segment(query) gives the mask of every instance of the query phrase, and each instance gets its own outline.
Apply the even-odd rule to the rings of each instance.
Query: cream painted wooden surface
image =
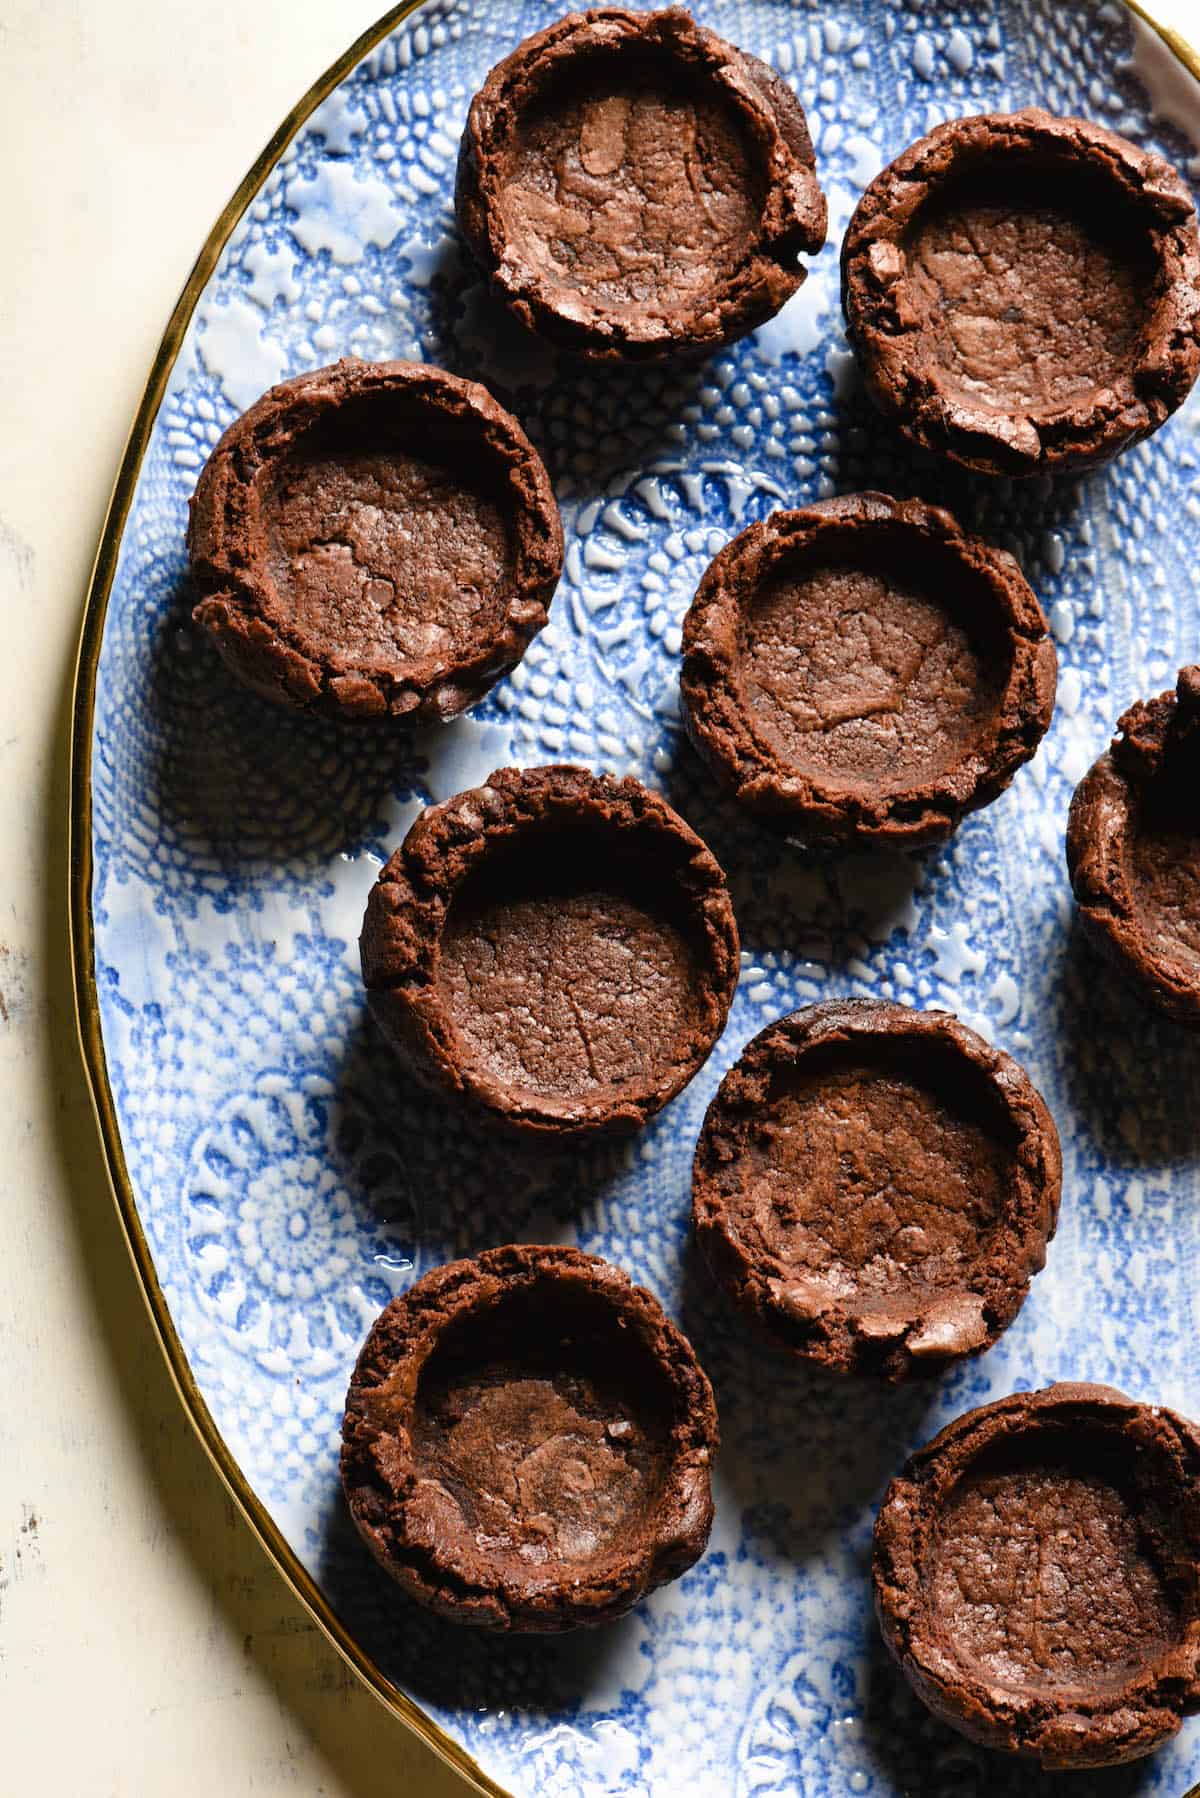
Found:
[[[104,1180],[73,1033],[65,928],[66,747],[72,662],[85,583],[122,442],[169,308],[214,218],[287,108],[378,10],[371,0],[0,0],[0,844],[0,1093],[4,1133],[0,1188],[0,1789],[69,1798],[192,1798],[200,1788],[233,1798],[328,1794],[333,1798],[448,1798],[467,1789],[359,1688],[287,1593],[230,1504],[184,1420],[142,1308]],[[1171,22],[1200,40],[1200,0],[1170,0]]]

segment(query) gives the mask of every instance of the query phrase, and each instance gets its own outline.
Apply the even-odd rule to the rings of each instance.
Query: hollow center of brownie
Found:
[[[1145,234],[1103,184],[1050,166],[1006,174],[969,171],[921,210],[907,233],[907,307],[920,321],[922,351],[937,368],[940,386],[974,406],[1044,416],[1073,407],[1128,372],[1144,323],[1153,270]]]
[[[932,1568],[933,1617],[944,1614],[956,1657],[1004,1688],[1056,1692],[1066,1687],[1114,1688],[1161,1655],[1179,1633],[1179,1622],[1158,1564],[1118,1468],[1086,1455],[1077,1463],[1044,1444],[1035,1452],[973,1469],[951,1497],[940,1520]]]
[[[581,296],[599,310],[664,306],[675,312],[730,273],[757,239],[765,184],[757,149],[726,98],[665,59],[599,56],[573,59],[570,75],[555,80],[522,117],[510,156],[500,203],[506,234],[549,288]]]
[[[454,1526],[490,1553],[526,1567],[588,1562],[636,1535],[663,1485],[667,1435],[661,1373],[617,1325],[583,1301],[574,1310],[547,1294],[504,1301],[494,1311],[451,1329],[421,1375],[415,1413],[414,1448],[418,1477],[435,1485],[445,1497]]]
[[[924,782],[959,762],[983,733],[996,709],[1012,658],[1006,649],[986,641],[979,619],[987,616],[988,599],[950,558],[933,558],[925,568],[910,549],[886,548],[886,539],[785,562],[749,605],[743,624],[742,666],[746,696],[758,729],[787,764],[836,789],[893,792]]]
[[[608,863],[596,846],[552,838],[531,840],[526,856],[506,859],[471,882],[452,906],[441,948],[439,982],[443,1004],[472,1062],[506,1086],[544,1096],[568,1098],[609,1090],[651,1088],[681,1059],[698,1020],[697,969],[687,940],[671,916],[671,899],[652,892],[650,872]]]
[[[388,434],[360,407],[353,419],[305,437],[277,466],[269,490],[262,495],[268,574],[295,628],[318,655],[381,671],[409,665],[449,667],[495,636],[512,574],[512,545],[496,496],[475,482],[464,446],[439,445],[436,433],[418,421],[402,434]]]
[[[1195,783],[1200,774],[1200,757],[1189,779],[1159,779],[1135,809],[1129,863],[1139,920],[1154,952],[1200,965],[1200,790]]]
[[[900,1295],[958,1287],[985,1250],[1004,1205],[1012,1173],[1011,1131],[995,1113],[995,1102],[963,1070],[948,1066],[938,1078],[936,1050],[923,1046],[911,1049],[912,1070],[901,1055],[839,1050],[822,1065],[781,1075],[770,1101],[755,1121],[738,1173],[737,1226],[750,1245],[781,1262],[789,1274],[816,1282],[860,1313],[885,1309]]]

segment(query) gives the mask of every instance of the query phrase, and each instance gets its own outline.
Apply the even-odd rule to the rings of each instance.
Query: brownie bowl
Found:
[[[961,1416],[912,1457],[888,1489],[874,1532],[874,1599],[885,1642],[919,1696],[940,1718],[978,1743],[1035,1759],[1046,1769],[1081,1769],[1131,1761],[1156,1749],[1178,1731],[1182,1717],[1200,1708],[1200,1431],[1170,1410],[1134,1402],[1109,1387],[1059,1383],[1041,1391],[1019,1393]]]
[[[1162,158],[1090,122],[1030,109],[951,120],[909,147],[869,185],[851,220],[842,250],[843,299],[850,336],[868,388],[880,407],[915,443],[985,473],[1019,476],[1094,466],[1155,431],[1186,397],[1200,369],[1200,252],[1195,211],[1185,182]]]
[[[1066,846],[1071,881],[1084,931],[1115,968],[1149,1003],[1185,1025],[1200,1027],[1200,665],[1182,669],[1175,690],[1132,706],[1118,721],[1116,738],[1076,788],[1070,808]]]
[[[492,70],[471,105],[457,167],[456,208],[463,235],[498,297],[532,331],[591,360],[701,356],[743,335],[778,311],[806,278],[797,257],[822,248],[827,218],[803,111],[786,82],[765,65],[698,24],[681,7],[646,14],[614,7],[570,14],[525,40]]]
[[[712,1390],[687,1341],[651,1295],[615,1266],[572,1249],[521,1245],[493,1249],[428,1273],[380,1314],[360,1353],[347,1396],[341,1465],[344,1492],[357,1529],[383,1567],[409,1595],[454,1622],[499,1630],[549,1632],[608,1622],[692,1565],[705,1550],[713,1517],[709,1468],[719,1440]]]
[[[1062,1158],[1053,1119],[1022,1068],[949,1014],[861,998],[809,1006],[770,1025],[751,1041],[722,1083],[705,1117],[693,1169],[693,1226],[713,1274],[736,1306],[786,1352],[835,1371],[877,1374],[892,1381],[938,1371],[955,1359],[988,1348],[1017,1315],[1057,1224]]]
[[[194,579],[203,596],[192,613],[237,678],[269,700],[350,722],[398,719],[414,724],[449,719],[476,701],[517,662],[542,626],[562,567],[563,541],[557,505],[543,464],[519,425],[483,387],[425,364],[345,361],[273,387],[225,432],[209,457],[191,503],[188,548]]]
[[[725,1022],[738,974],[738,937],[724,875],[705,845],[667,804],[631,778],[600,777],[572,765],[494,772],[486,783],[422,813],[380,874],[368,901],[361,942],[363,976],[372,1012],[389,1042],[415,1077],[461,1097],[514,1131],[550,1139],[635,1130],[679,1092],[705,1062]]]
[[[946,838],[965,814],[996,799],[1035,751],[1053,715],[1057,659],[1041,609],[1012,556],[967,533],[941,508],[868,491],[773,514],[743,531],[719,552],[701,581],[684,623],[681,689],[686,723],[698,749],[742,806],[768,825],[814,844],[924,846]]]

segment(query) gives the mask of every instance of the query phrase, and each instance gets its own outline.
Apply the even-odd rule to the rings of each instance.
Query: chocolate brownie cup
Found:
[[[205,595],[193,612],[236,677],[269,700],[349,721],[395,719],[418,723],[449,719],[476,701],[517,662],[542,626],[562,567],[564,539],[545,467],[517,423],[482,386],[422,364],[347,361],[284,382],[268,392],[224,433],[208,460],[192,500],[188,544],[194,578]]]
[[[352,1517],[372,1553],[408,1594],[452,1621],[498,1630],[549,1632],[608,1622],[692,1565],[704,1552],[713,1519],[709,1466],[719,1441],[712,1390],[689,1344],[651,1295],[610,1264],[572,1249],[521,1245],[496,1248],[429,1273],[384,1310],[368,1336],[351,1380],[343,1426],[342,1481]]]
[[[745,808],[773,828],[814,843],[924,846],[946,838],[965,814],[996,799],[1035,751],[1053,715],[1057,660],[1042,611],[1011,555],[967,534],[942,508],[867,492],[780,512],[750,526],[717,554],[701,581],[684,623],[681,688],[686,721],[697,748]]]
[[[494,290],[522,323],[546,338],[595,361],[705,354],[748,332],[778,311],[805,280],[798,256],[822,248],[827,217],[803,111],[787,84],[767,66],[719,38],[678,8],[652,13],[603,8],[569,15],[524,41],[492,71],[471,105],[459,158],[456,203],[462,233]]]
[[[1086,934],[1120,973],[1155,1006],[1180,1022],[1200,1029],[1200,757],[1200,665],[1181,670],[1175,691],[1134,705],[1118,720],[1117,737],[1080,783],[1071,803],[1066,843],[1069,873]]]
[[[1060,1146],[1052,1117],[1022,1068],[949,1014],[865,999],[824,1002],[780,1019],[753,1039],[723,1081],[706,1115],[693,1164],[693,1221],[699,1241],[719,1285],[779,1346],[796,1356],[841,1372],[867,1372],[897,1381],[989,1347],[1015,1318],[1056,1226],[1061,1184]]]
[[[1200,249],[1194,208],[1186,184],[1163,159],[1088,121],[1031,109],[948,121],[905,151],[869,185],[849,225],[842,251],[843,297],[849,332],[869,390],[882,410],[916,443],[984,473],[1022,475],[1095,466],[1152,433],[1183,401],[1200,371]]]
[[[1200,1708],[1200,1431],[1171,1411],[1134,1402],[1109,1387],[1059,1383],[1037,1393],[1019,1393],[965,1414],[914,1455],[888,1489],[875,1531],[873,1577],[876,1608],[885,1641],[920,1698],[936,1715],[978,1743],[1037,1759],[1046,1769],[1079,1769],[1131,1761],[1154,1750],[1178,1731],[1182,1716]]]
[[[592,775],[581,767],[555,766],[493,773],[487,783],[424,812],[381,872],[368,903],[361,940],[363,974],[372,1011],[389,1042],[414,1076],[469,1100],[515,1131],[554,1138],[636,1130],[681,1090],[704,1063],[723,1027],[738,977],[738,936],[724,876],[712,854],[673,809],[634,780]]]

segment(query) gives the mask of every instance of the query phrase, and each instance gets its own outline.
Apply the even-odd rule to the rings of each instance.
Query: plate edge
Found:
[[[91,749],[99,652],[120,546],[153,424],[199,298],[232,232],[287,148],[317,108],[365,56],[420,7],[424,0],[401,0],[363,33],[317,78],[276,129],[220,213],[195,260],[166,325],[129,430],[106,511],[85,598],[72,692],[68,812],[68,928],[77,1035],[112,1197],[147,1310],[185,1414],[220,1479],[284,1582],[367,1690],[486,1798],[515,1798],[494,1780],[359,1648],[247,1482],[223,1438],[192,1375],[155,1272],[126,1165],[101,1035],[92,920]],[[1200,52],[1138,0],[1123,0],[1124,7],[1152,30],[1199,85]],[[1198,1785],[1185,1798],[1200,1798]]]
[[[1123,0],[1125,7],[1155,32],[1167,48],[1186,69],[1196,82],[1200,85],[1200,51],[1173,28],[1161,22],[1141,0]],[[1200,1798],[1200,1786],[1187,1794],[1184,1798]]]

